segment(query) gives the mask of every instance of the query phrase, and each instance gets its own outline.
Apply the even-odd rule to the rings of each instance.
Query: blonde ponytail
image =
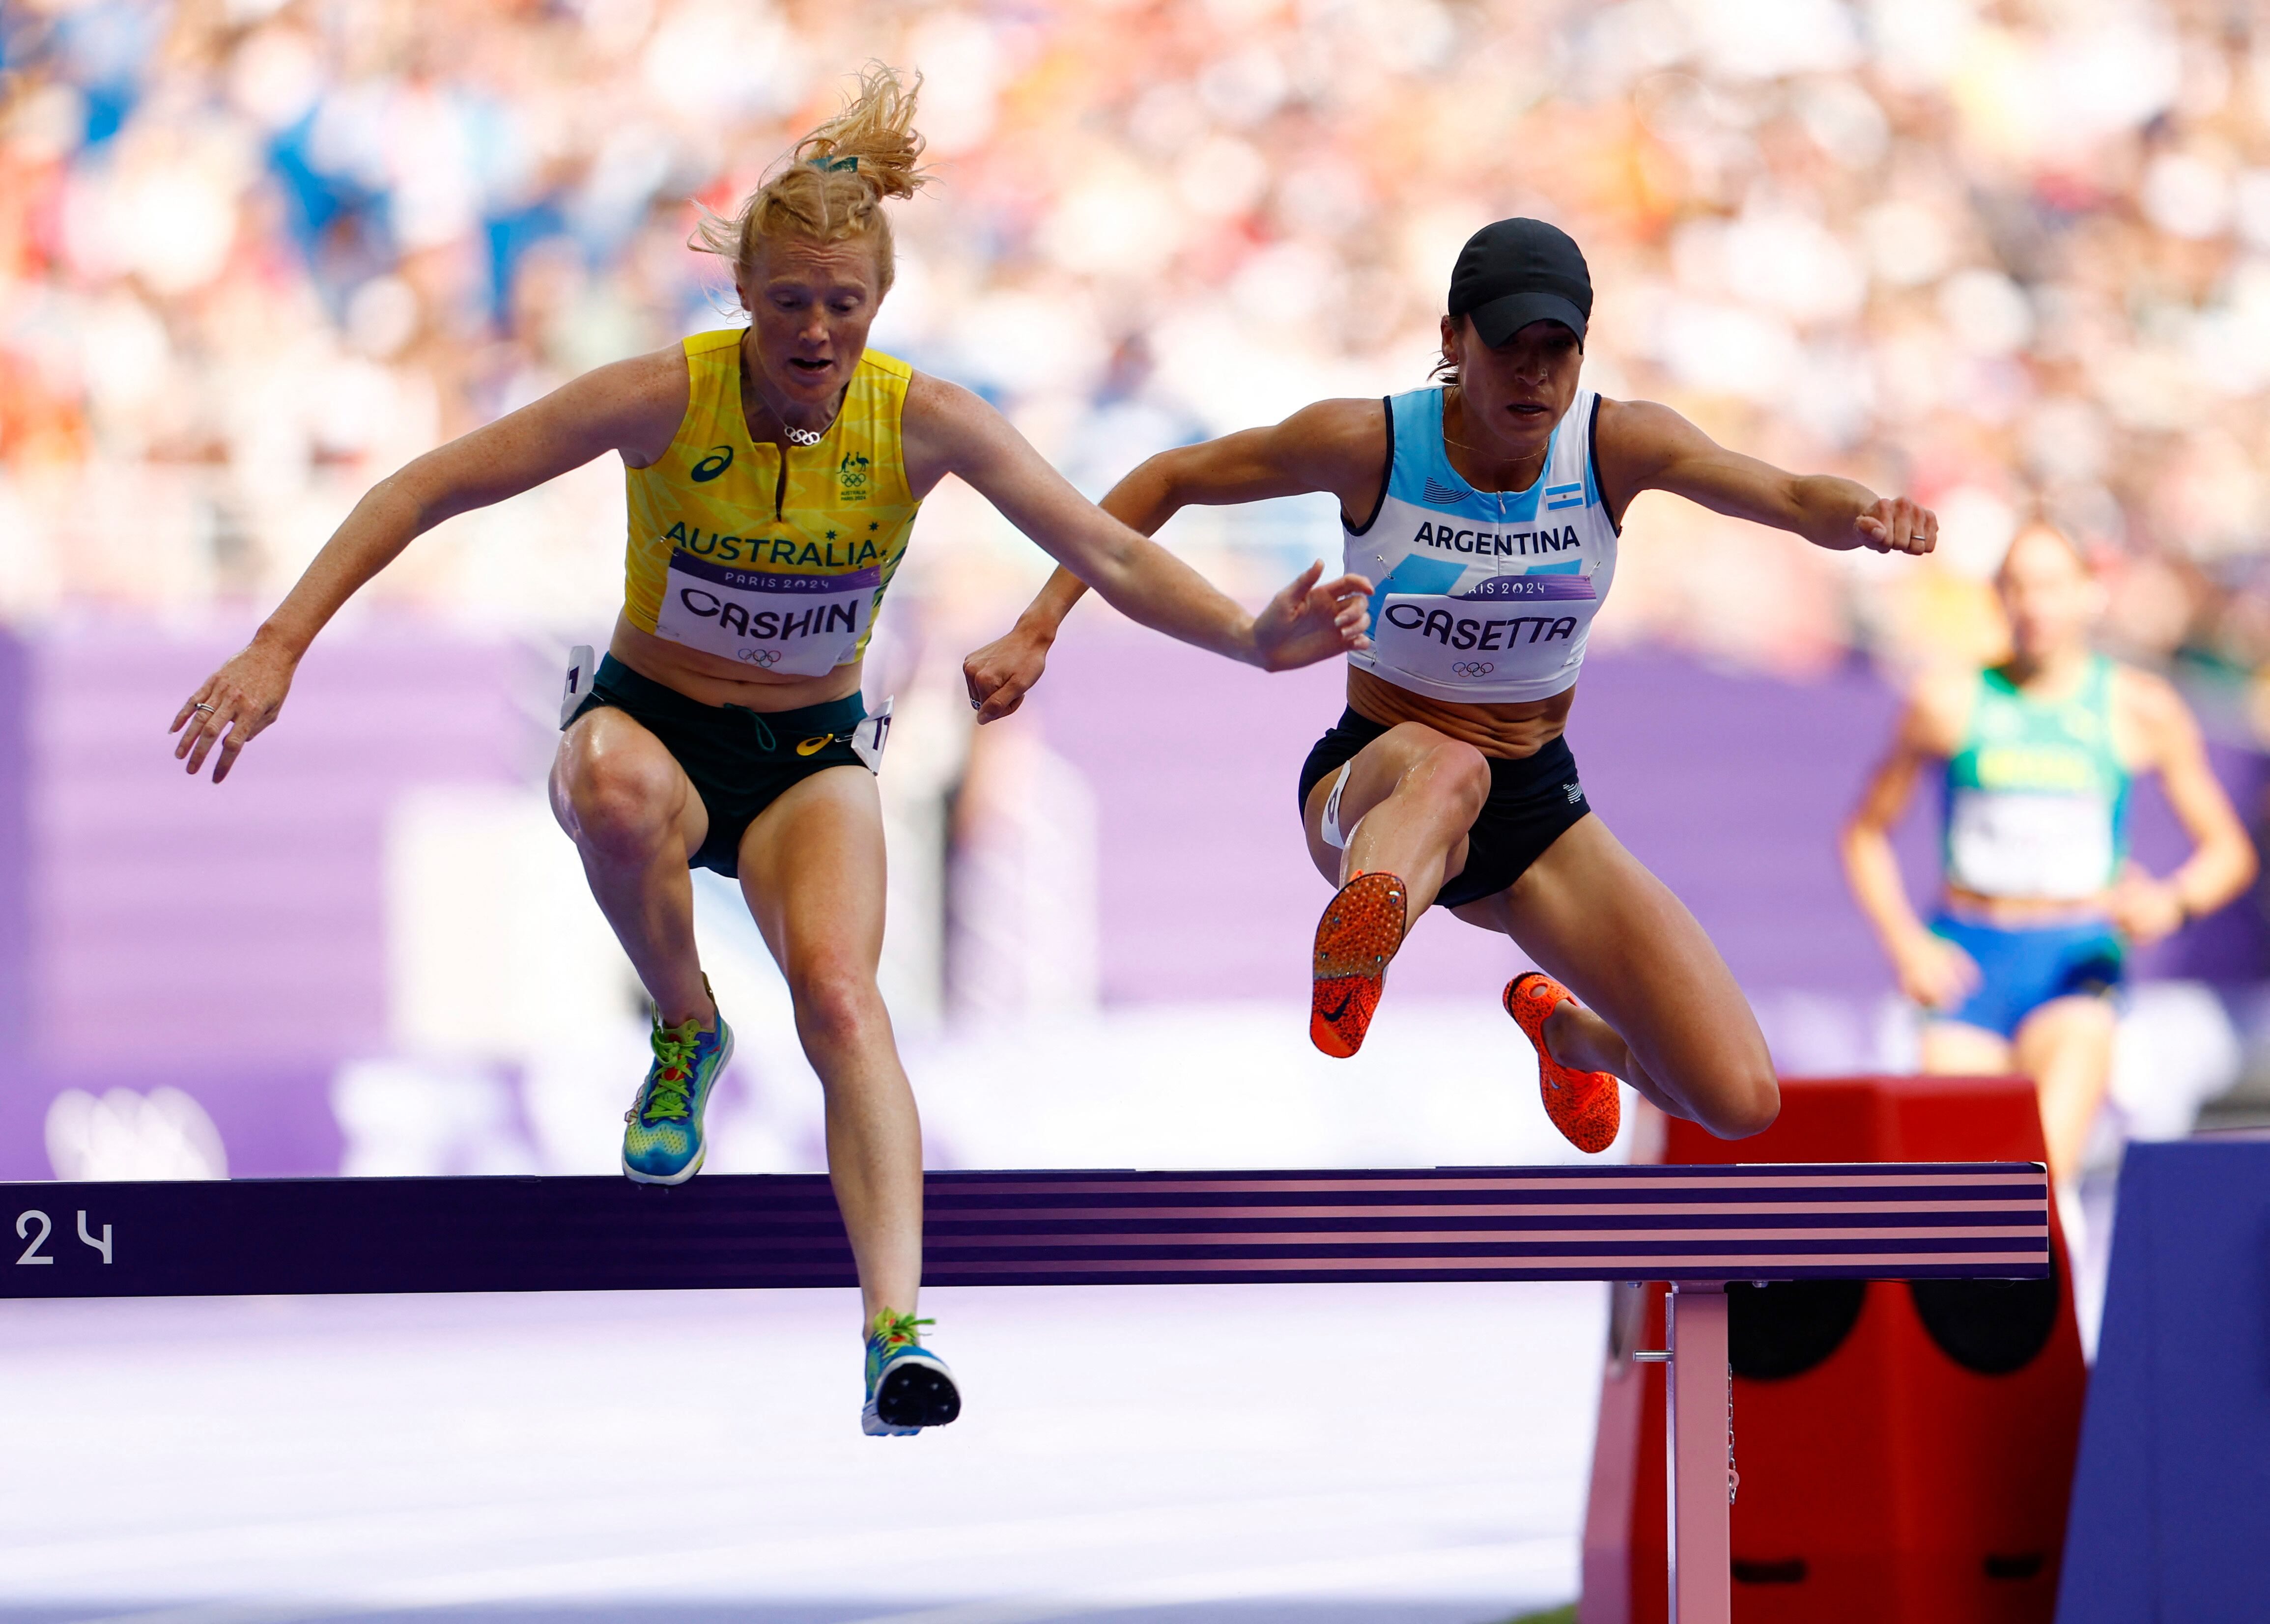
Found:
[[[790,234],[821,243],[868,235],[873,239],[879,293],[889,290],[895,272],[891,226],[881,206],[885,200],[910,197],[928,179],[917,164],[925,143],[912,123],[922,80],[918,71],[909,85],[889,66],[872,63],[860,75],[857,93],[842,112],[797,142],[785,167],[752,194],[731,219],[706,211],[687,246],[724,257],[742,278],[748,275],[765,241]]]

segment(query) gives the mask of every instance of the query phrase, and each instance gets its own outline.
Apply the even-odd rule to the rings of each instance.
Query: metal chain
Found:
[[[1728,1491],[1728,1502],[1731,1507],[1735,1503],[1739,1487],[1740,1476],[1735,1457],[1735,1441],[1731,1364],[1726,1376],[1726,1418]]]

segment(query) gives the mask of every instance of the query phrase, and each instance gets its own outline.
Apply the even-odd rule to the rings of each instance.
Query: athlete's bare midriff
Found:
[[[853,660],[817,676],[778,676],[738,665],[722,657],[687,648],[638,628],[619,612],[608,649],[613,658],[637,673],[700,702],[714,706],[731,705],[764,713],[788,711],[826,703],[859,693],[864,661]]]
[[[1385,727],[1416,722],[1474,747],[1487,756],[1517,760],[1534,754],[1562,734],[1575,698],[1574,686],[1545,700],[1492,704],[1471,704],[1439,701],[1394,685],[1363,670],[1351,668],[1348,672],[1347,703],[1356,714]]]
[[[2040,929],[2103,920],[2111,903],[2110,891],[2088,899],[1993,896],[1948,885],[1943,894],[1949,912],[1961,918],[2003,929]]]

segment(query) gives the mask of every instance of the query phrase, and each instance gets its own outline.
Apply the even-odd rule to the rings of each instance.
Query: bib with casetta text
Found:
[[[1550,655],[1579,649],[1599,602],[1591,578],[1578,575],[1509,575],[1485,578],[1467,592],[1453,594],[1388,593],[1373,627],[1376,665],[1447,686],[1481,682],[1519,664],[1531,671],[1551,664]]]

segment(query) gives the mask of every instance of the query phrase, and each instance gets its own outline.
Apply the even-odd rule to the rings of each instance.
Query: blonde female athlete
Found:
[[[1339,499],[1348,564],[1375,576],[1370,649],[1351,654],[1346,711],[1311,753],[1299,779],[1300,809],[1312,861],[1339,888],[1316,934],[1311,1037],[1327,1054],[1352,1055],[1361,1043],[1412,910],[1440,903],[1470,923],[1510,935],[1545,971],[1516,977],[1502,1001],[1538,1051],[1545,1106],[1561,1131],[1585,1151],[1605,1150],[1620,1125],[1619,1077],[1661,1107],[1729,1138],[1758,1132],[1777,1114],[1778,1090],[1762,1034],[1731,973],[1689,912],[1591,816],[1563,734],[1591,621],[1613,578],[1621,514],[1640,491],[1661,489],[1833,548],[1929,552],[1937,525],[1929,511],[1835,477],[1793,476],[1723,449],[1662,405],[1604,400],[1578,381],[1592,290],[1577,245],[1549,224],[1510,219],[1478,232],[1458,256],[1441,334],[1448,383],[1381,401],[1332,400],[1307,407],[1280,424],[1161,454],[1132,471],[1104,499],[1104,509],[1149,533],[1179,508],[1324,491]],[[1008,714],[1042,674],[1049,646],[1082,584],[1060,569],[1009,635],[970,656],[964,670],[982,720]]]
[[[606,658],[567,725],[550,780],[554,812],[579,849],[593,893],[656,1005],[652,1065],[627,1116],[622,1166],[633,1180],[671,1184],[693,1175],[704,1159],[703,1111],[733,1042],[702,975],[693,930],[689,864],[735,876],[792,993],[799,1037],[825,1088],[829,1171],[859,1269],[867,1353],[864,1430],[892,1435],[953,1420],[961,1403],[949,1371],[916,1338],[923,1190],[917,1113],[875,982],[884,921],[884,845],[872,759],[882,730],[862,723],[861,655],[922,498],[949,473],[965,478],[1027,535],[1136,620],[1217,653],[1274,670],[1310,663],[1361,643],[1361,580],[1319,588],[1314,567],[1256,617],[1084,499],[977,397],[866,348],[867,331],[893,279],[892,235],[882,206],[921,185],[912,88],[877,69],[846,111],[798,144],[790,162],[703,241],[729,258],[750,323],[592,371],[543,399],[419,459],[373,487],[252,641],[196,691],[173,723],[190,774],[214,751],[216,782],[279,712],[299,660],[338,608],[419,534],[450,515],[502,500],[611,451],[626,463],[629,518],[626,600]]]
[[[2014,540],[1996,580],[2009,626],[2010,656],[1992,667],[1937,672],[1920,681],[1841,842],[1848,879],[1908,995],[1929,1013],[1921,1057],[1926,1072],[1992,1073],[2016,1070],[2036,1079],[2049,1161],[2072,1242],[2079,1236],[2073,1182],[2110,1077],[2116,1011],[2127,945],[2147,945],[2235,899],[2251,883],[2257,866],[2252,845],[2208,765],[2200,730],[2181,698],[2163,679],[2093,653],[2088,636],[2105,595],[2072,543],[2053,529],[2036,525]],[[1944,780],[1943,903],[1927,927],[1906,895],[1890,839],[1920,776],[1934,765]],[[2191,858],[2165,880],[2155,879],[2125,856],[2125,814],[2130,781],[2154,771],[2195,846]]]

